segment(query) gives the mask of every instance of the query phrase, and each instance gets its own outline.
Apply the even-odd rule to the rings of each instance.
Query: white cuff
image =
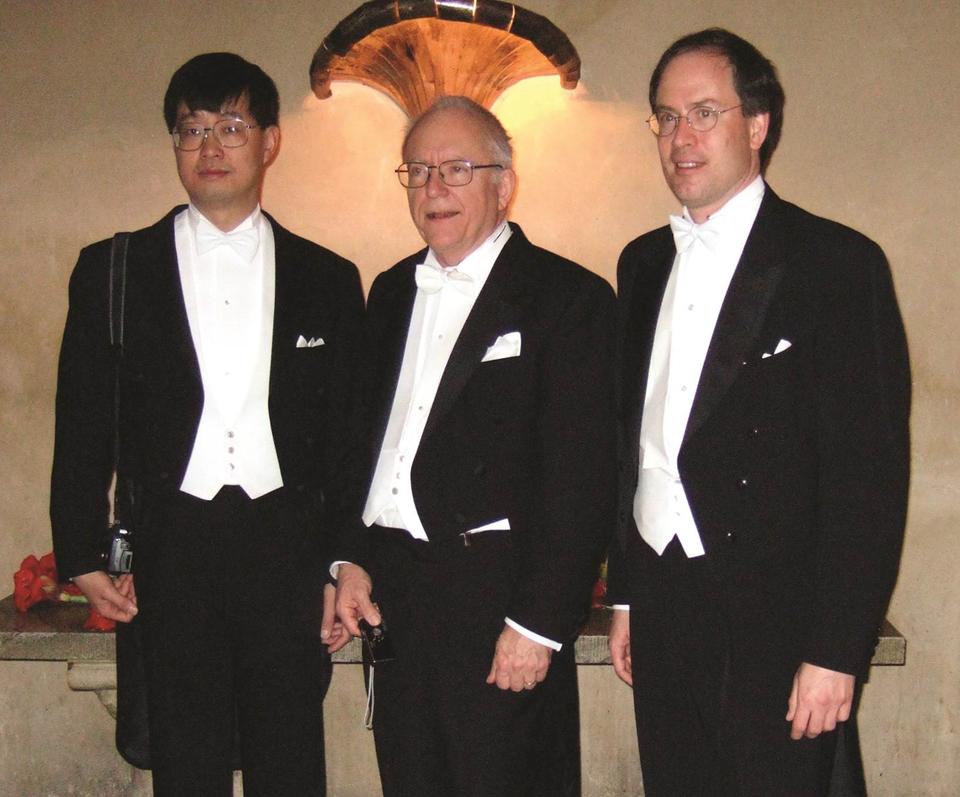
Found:
[[[546,638],[535,633],[517,624],[509,618],[505,618],[505,624],[512,628],[525,637],[531,640],[548,647],[555,651],[561,651],[562,644]]]
[[[337,581],[338,575],[339,566],[343,564],[353,564],[347,561],[341,560],[337,560],[332,563],[329,569],[329,573],[331,577],[334,581]]]

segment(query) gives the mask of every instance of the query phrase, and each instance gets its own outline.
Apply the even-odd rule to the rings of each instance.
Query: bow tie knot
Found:
[[[426,263],[416,265],[415,280],[418,289],[427,294],[433,294],[441,291],[444,287],[451,286],[463,295],[470,296],[475,292],[475,283],[473,277],[456,269],[442,269]]]
[[[720,239],[719,231],[713,226],[709,220],[701,224],[697,224],[683,216],[670,215],[669,219],[677,252],[681,254],[688,250],[692,245],[698,241],[710,251],[715,252]]]
[[[256,253],[260,242],[259,230],[255,227],[224,233],[211,225],[201,224],[197,230],[197,250],[202,256],[222,245],[230,246],[245,262],[251,261]]]

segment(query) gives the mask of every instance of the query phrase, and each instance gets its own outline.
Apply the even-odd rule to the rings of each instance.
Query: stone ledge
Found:
[[[33,607],[27,614],[16,612],[11,595],[0,601],[0,660],[24,660],[90,662],[113,662],[115,654],[114,633],[84,631],[83,625],[88,613],[87,606],[74,604],[44,604]],[[610,621],[610,610],[594,608],[576,643],[576,663],[584,665],[611,665],[606,637]],[[906,661],[906,640],[889,621],[885,621],[871,663],[875,666],[904,665]],[[333,656],[334,663],[356,664],[360,662],[361,653],[359,640],[355,640]]]

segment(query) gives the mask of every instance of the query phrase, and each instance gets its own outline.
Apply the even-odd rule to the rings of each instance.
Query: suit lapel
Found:
[[[143,279],[144,308],[151,313],[147,327],[155,338],[159,350],[167,350],[173,354],[169,361],[174,370],[173,377],[182,383],[191,385],[197,394],[202,398],[202,385],[199,362],[194,345],[187,314],[177,255],[173,220],[186,206],[178,206],[149,231],[146,240],[131,242],[130,254],[141,262],[141,267],[128,275],[128,283],[133,290],[133,280]]]
[[[749,351],[758,334],[782,276],[785,264],[780,213],[781,201],[768,186],[765,196],[722,305],[707,354],[684,436],[688,439],[705,421],[734,381],[740,369],[747,360]]]
[[[264,213],[271,225],[274,239],[274,299],[269,386],[271,408],[276,398],[284,394],[283,386],[284,374],[289,373],[290,360],[295,355],[296,329],[301,320],[296,312],[298,291],[295,276],[295,270],[286,230],[280,227],[272,217]]]
[[[642,411],[654,338],[663,295],[673,264],[675,253],[672,236],[667,228],[665,233],[652,244],[651,250],[633,269],[633,276],[621,300],[623,309],[622,329],[621,372],[624,376],[623,396],[627,428],[633,440],[639,436]]]
[[[423,434],[425,440],[453,405],[481,361],[485,352],[498,335],[515,328],[520,316],[520,308],[525,298],[530,295],[531,273],[524,266],[523,261],[531,246],[519,228],[512,224],[512,235],[497,259],[462,329],[443,374]]]
[[[364,391],[369,398],[371,428],[379,430],[379,435],[373,442],[375,451],[379,451],[388,423],[400,375],[416,292],[414,276],[416,264],[422,262],[428,250],[424,249],[404,262],[395,274],[388,272],[376,282],[371,292],[365,323],[365,349],[368,362],[372,367],[370,380],[366,383]]]

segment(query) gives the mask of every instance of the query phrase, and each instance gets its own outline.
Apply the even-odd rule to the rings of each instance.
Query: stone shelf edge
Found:
[[[114,662],[114,634],[83,631],[83,623],[87,615],[87,606],[71,604],[35,606],[26,614],[17,613],[11,595],[0,601],[0,660],[68,661],[72,663],[95,662]],[[576,645],[576,663],[584,665],[609,665],[610,659],[606,638],[611,613],[605,609],[593,609]],[[894,626],[885,620],[871,663],[876,666],[904,665],[906,661],[906,640]],[[355,640],[332,657],[335,663],[360,663],[360,641]]]

